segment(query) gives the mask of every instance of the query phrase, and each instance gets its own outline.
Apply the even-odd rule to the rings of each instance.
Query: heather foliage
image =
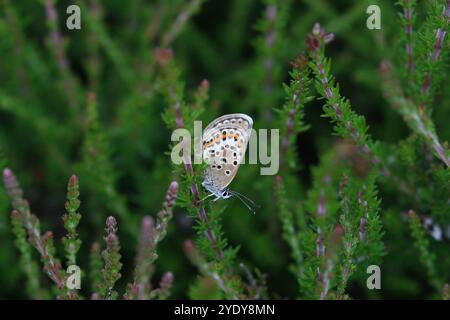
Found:
[[[449,299],[450,263],[450,149],[448,66],[450,51],[450,1],[377,1],[382,13],[381,31],[366,28],[368,1],[213,0],[115,1],[83,0],[78,3],[81,9],[81,30],[68,30],[66,9],[71,3],[65,0],[19,1],[4,0],[0,2],[0,164],[4,180],[0,187],[0,298],[59,299],[264,299],[268,298],[319,299],[412,298]],[[212,201],[202,184],[206,164],[173,164],[169,152],[181,142],[170,139],[173,130],[183,128],[194,134],[194,120],[203,120],[203,126],[225,113],[244,113],[253,117],[255,129],[280,129],[280,169],[275,176],[261,176],[259,165],[243,164],[231,186],[259,203],[255,216],[236,199]],[[370,290],[366,284],[368,267],[375,265],[381,267],[381,290]],[[67,272],[74,264],[80,268],[81,288],[70,287],[74,274]],[[182,140],[186,149],[199,141]]]

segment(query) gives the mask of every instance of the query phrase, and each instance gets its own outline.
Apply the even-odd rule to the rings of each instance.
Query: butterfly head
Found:
[[[226,199],[228,199],[232,197],[233,196],[231,192],[230,192],[228,188],[227,188],[221,191],[221,198]]]
[[[214,184],[208,177],[209,176],[205,176],[205,180],[202,183],[202,185],[211,195],[216,197],[216,199],[222,198],[223,199],[228,199],[233,196],[231,192],[230,192],[229,188],[225,188],[221,190],[216,186]]]

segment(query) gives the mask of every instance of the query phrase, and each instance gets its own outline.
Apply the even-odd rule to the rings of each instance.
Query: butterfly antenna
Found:
[[[229,193],[235,196],[239,199],[240,199],[243,204],[254,214],[256,214],[256,209],[260,207],[259,205],[258,205],[252,200],[246,196],[236,191],[229,190]]]
[[[231,190],[231,193],[237,195],[238,195],[245,199],[249,202],[255,207],[259,207],[260,206],[253,201],[253,200],[241,193],[236,191]]]
[[[247,201],[239,195],[237,194],[232,194],[235,196],[254,214],[255,214],[255,209],[251,204],[247,203]]]

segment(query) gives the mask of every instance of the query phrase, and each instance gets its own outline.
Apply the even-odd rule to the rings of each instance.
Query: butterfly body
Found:
[[[234,178],[245,155],[246,150],[250,137],[253,124],[252,118],[244,114],[229,114],[220,117],[211,122],[204,130],[202,142],[203,158],[205,162],[209,164],[205,172],[204,180],[202,185],[211,195],[216,196],[214,200],[223,199],[228,199],[234,195],[243,196],[227,188]]]

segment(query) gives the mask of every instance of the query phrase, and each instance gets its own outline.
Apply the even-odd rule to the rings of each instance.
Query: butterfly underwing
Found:
[[[241,163],[244,158],[248,143],[250,138],[253,121],[250,116],[243,114],[227,114],[216,119],[207,126],[204,131],[202,141],[203,159],[208,165],[204,177],[203,185],[207,191],[217,199],[221,198],[226,199],[232,196],[236,196],[242,200],[249,208],[254,205],[251,200],[239,193],[230,190],[228,187],[236,175]]]

